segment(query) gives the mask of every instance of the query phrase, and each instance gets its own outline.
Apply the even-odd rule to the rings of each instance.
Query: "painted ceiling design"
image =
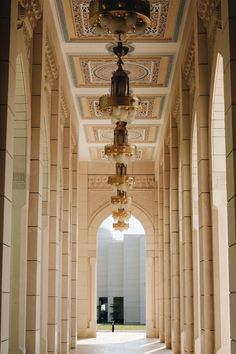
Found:
[[[131,87],[140,86],[147,86],[164,87],[168,85],[170,75],[173,56],[169,55],[163,55],[160,57],[137,57],[133,56],[124,58],[124,68],[128,73]],[[89,86],[93,87],[98,86],[110,86],[110,80],[113,73],[117,68],[116,63],[116,58],[112,56],[81,57],[83,56],[70,55],[69,60],[71,72],[76,87],[85,86]]]
[[[152,96],[154,97],[140,95],[141,103],[141,109],[137,112],[136,119],[160,119],[163,107],[165,96]],[[102,114],[99,108],[99,96],[95,97],[91,96],[92,97],[78,97],[78,102],[79,108],[82,112],[82,119],[103,119]]]
[[[179,28],[179,24],[181,20],[184,6],[185,0],[150,0],[151,8],[151,25],[146,30],[144,36],[137,36],[132,33],[128,33],[132,41],[136,40],[140,40],[144,38],[148,38],[148,40],[166,40],[173,41],[177,39]],[[64,37],[67,42],[76,41],[101,40],[101,38],[94,35],[89,23],[89,6],[90,0],[56,0]],[[110,41],[111,36],[106,34],[105,39]]]
[[[157,126],[136,126],[132,125],[128,126],[128,134],[130,143],[154,143],[156,139],[158,128]],[[102,125],[98,126],[90,125],[85,126],[87,138],[89,143],[99,142],[100,143],[113,143],[114,125],[108,125],[106,126]]]
[[[137,114],[134,122],[128,126],[130,144],[135,143],[138,149],[137,160],[148,161],[154,160],[169,98],[172,80],[178,54],[179,44],[182,34],[182,23],[190,2],[183,0],[150,0],[151,10],[151,24],[142,36],[137,36],[132,33],[128,34],[127,44],[131,49],[129,53],[124,59],[124,69],[128,72],[131,92],[140,97],[141,107]],[[110,83],[112,74],[117,68],[116,64],[117,60],[112,51],[114,44],[112,36],[96,37],[89,25],[89,6],[90,0],[51,0],[60,33],[64,61],[71,83],[72,93],[80,128],[80,160],[107,160],[104,156],[104,145],[113,142],[113,127],[108,118],[104,118],[99,108],[99,97],[110,92]]]

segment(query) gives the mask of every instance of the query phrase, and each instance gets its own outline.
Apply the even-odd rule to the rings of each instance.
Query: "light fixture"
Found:
[[[113,227],[116,231],[120,231],[121,232],[125,230],[128,230],[129,226],[129,224],[122,221],[117,221],[119,222],[113,223]]]
[[[116,126],[114,130],[114,134],[113,145],[106,145],[105,148],[105,155],[109,158],[119,164],[115,167],[117,167],[119,173],[119,169],[121,169],[120,174],[121,172],[121,176],[126,174],[126,168],[124,164],[126,164],[128,160],[129,160],[137,154],[137,146],[128,144],[128,132],[126,127],[127,123],[128,122],[121,121],[117,121]]]
[[[105,117],[111,119],[111,121],[115,123],[118,120],[130,123],[135,119],[136,113],[141,107],[140,103],[140,99],[136,96],[130,95],[129,82],[129,77],[127,72],[122,68],[123,64],[122,57],[128,54],[129,48],[128,46],[123,46],[122,42],[119,41],[117,46],[113,47],[113,51],[118,59],[117,64],[118,68],[113,74],[111,81],[111,94],[100,97],[99,102],[99,106],[102,113]]]
[[[94,34],[97,35],[112,34],[118,37],[119,40],[124,40],[126,34],[130,32],[138,35],[142,35],[150,24],[150,5],[148,1],[144,0],[92,0],[90,3],[90,7],[89,11],[90,21],[91,26],[94,28]]]
[[[109,118],[115,124],[113,144],[105,146],[105,155],[116,163],[116,174],[108,177],[108,183],[115,188],[117,195],[111,197],[111,201],[112,207],[118,207],[111,212],[114,220],[113,227],[116,230],[123,231],[128,229],[129,225],[127,222],[131,215],[130,209],[132,198],[127,195],[127,191],[134,185],[134,177],[127,175],[127,164],[133,157],[137,155],[137,147],[128,143],[128,136],[127,123],[131,123],[135,118],[137,112],[141,107],[139,98],[130,93],[128,72],[123,69],[123,63],[122,58],[129,53],[129,46],[124,46],[122,42],[126,37],[126,33],[134,33],[138,35],[144,34],[145,30],[150,24],[150,6],[149,1],[145,0],[91,0],[89,12],[90,24],[94,29],[94,33],[98,35],[113,34],[118,41],[117,45],[113,47],[113,52],[118,58],[117,65],[117,69],[113,74],[111,80],[111,94],[100,97],[99,102],[99,108],[105,118]]]

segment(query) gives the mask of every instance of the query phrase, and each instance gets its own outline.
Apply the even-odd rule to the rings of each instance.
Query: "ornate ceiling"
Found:
[[[98,101],[100,96],[109,93],[111,76],[116,67],[116,59],[112,51],[112,38],[109,34],[102,38],[94,36],[89,25],[89,0],[52,0],[52,7],[57,19],[57,26],[60,32],[63,54],[71,83],[71,87],[80,125],[80,159],[85,160],[104,160],[103,146],[113,141],[113,125],[109,120],[103,118],[98,108]],[[158,140],[164,116],[177,56],[181,34],[182,23],[186,9],[187,0],[150,0],[151,6],[151,25],[142,37],[131,34],[128,41],[131,48],[130,53],[124,59],[124,69],[129,71],[130,87],[134,94],[139,96],[141,100],[141,109],[132,125],[128,126],[130,143],[135,143],[138,148],[138,160],[154,160],[158,144]]]

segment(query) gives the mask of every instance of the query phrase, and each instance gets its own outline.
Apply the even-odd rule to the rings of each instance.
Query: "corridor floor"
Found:
[[[146,333],[142,332],[97,332],[97,338],[87,339],[82,339],[78,341],[77,349],[71,351],[71,354],[170,354],[173,352],[171,350],[165,349],[165,345],[157,339],[146,339]]]

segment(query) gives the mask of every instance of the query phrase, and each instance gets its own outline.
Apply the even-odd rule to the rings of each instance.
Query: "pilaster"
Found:
[[[42,232],[41,227],[42,223],[41,219],[42,215],[42,158],[41,139],[42,117],[41,96],[42,92],[43,68],[42,58],[43,54],[43,37],[42,20],[40,20],[34,30],[33,39],[32,70],[32,93],[31,110],[32,114],[31,119],[31,147],[29,203],[28,226],[28,244],[27,267],[27,291],[26,314],[26,351],[30,354],[40,354],[40,290],[41,286],[40,281],[41,273],[41,244]],[[33,248],[34,252],[30,252]]]
[[[163,173],[163,201],[164,237],[163,241],[164,247],[164,310],[165,332],[165,343],[167,348],[171,348],[171,305],[170,272],[171,268],[170,245],[170,220],[169,207],[170,191],[169,193],[170,187],[170,161],[169,148],[165,143],[163,149],[164,150]]]
[[[172,318],[172,348],[174,354],[180,354],[180,273],[180,263],[179,259],[180,255],[179,250],[180,245],[179,240],[179,186],[178,182],[179,178],[179,171],[178,164],[179,166],[178,137],[178,128],[174,118],[172,116],[170,119],[170,227],[171,249],[171,296]]]
[[[159,276],[158,280],[159,288],[158,297],[158,301],[159,313],[158,311],[159,319],[159,337],[162,342],[164,342],[165,338],[164,329],[164,243],[163,238],[164,240],[163,221],[163,193],[164,195],[163,188],[163,166],[159,166],[159,170],[158,175],[159,175],[158,182],[158,223],[159,227],[158,238],[158,250]]]

